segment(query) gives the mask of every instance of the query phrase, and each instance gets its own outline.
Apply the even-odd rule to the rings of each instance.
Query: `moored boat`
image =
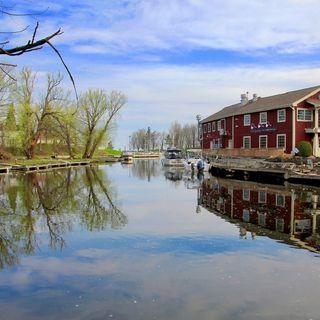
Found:
[[[165,157],[162,161],[163,166],[169,166],[180,167],[184,167],[184,161],[182,158],[182,153],[180,149],[172,148],[168,148],[164,154]]]

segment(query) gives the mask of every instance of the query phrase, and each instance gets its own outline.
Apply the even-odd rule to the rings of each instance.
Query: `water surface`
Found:
[[[212,177],[191,177],[179,171],[163,170],[158,160],[136,160],[132,166],[119,164],[58,170],[48,172],[0,176],[0,299],[0,319],[320,319],[318,298],[320,291],[319,226],[319,189],[291,185],[280,186],[219,179]]]

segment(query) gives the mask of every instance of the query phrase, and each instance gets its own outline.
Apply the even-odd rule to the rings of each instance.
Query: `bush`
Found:
[[[313,151],[311,143],[307,141],[301,141],[298,147],[299,151],[299,155],[303,157],[307,157],[311,156]]]

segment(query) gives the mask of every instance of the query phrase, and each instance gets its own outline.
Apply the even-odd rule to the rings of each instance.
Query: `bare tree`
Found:
[[[29,69],[23,69],[17,85],[17,92],[20,99],[20,108],[19,112],[20,120],[20,133],[23,143],[22,143],[25,155],[29,159],[34,157],[35,149],[41,135],[48,125],[48,118],[58,113],[57,105],[63,98],[63,93],[60,85],[63,77],[60,74],[56,75],[48,74],[45,92],[38,104],[33,101],[33,94],[36,75]]]
[[[83,158],[91,158],[99,145],[100,145],[108,130],[112,122],[121,109],[125,104],[127,100],[126,96],[122,93],[118,91],[112,91],[108,96],[103,90],[90,90],[85,94],[84,94],[80,100],[80,120],[85,127],[84,135],[85,139],[84,146]]]

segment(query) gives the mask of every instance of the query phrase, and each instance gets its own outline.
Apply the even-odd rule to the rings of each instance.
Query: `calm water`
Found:
[[[119,164],[7,176],[0,176],[0,319],[7,319],[262,319],[320,319],[320,280],[319,238],[320,189],[291,186],[276,186],[204,177],[189,177],[179,172],[162,170],[160,162],[139,160],[132,165],[123,166]]]

